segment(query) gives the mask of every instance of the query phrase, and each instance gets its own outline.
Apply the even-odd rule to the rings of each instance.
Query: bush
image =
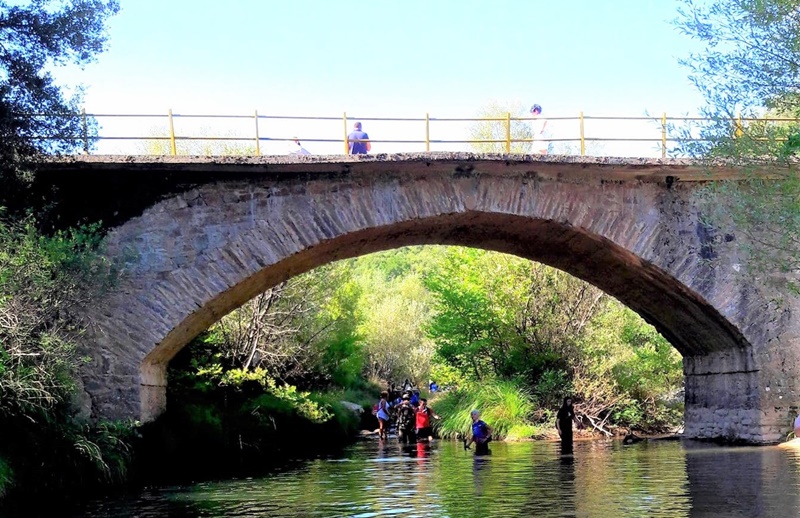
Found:
[[[73,308],[96,298],[115,280],[114,270],[99,253],[100,236],[97,225],[45,235],[36,230],[35,221],[31,218],[20,222],[0,221],[0,428],[4,431],[0,445],[0,493],[25,493],[28,497],[42,493],[57,497],[80,492],[97,486],[117,484],[125,480],[131,457],[131,442],[135,435],[133,423],[100,423],[93,426],[76,421],[72,415],[71,404],[78,369],[84,360],[80,357],[76,344],[84,325],[73,316]]]
[[[113,281],[114,272],[98,253],[100,238],[97,227],[86,227],[44,236],[37,231],[33,219],[16,224],[0,220],[0,416],[23,416],[42,411],[46,412],[68,401],[75,387],[75,379],[82,360],[77,351],[76,339],[83,326],[70,315],[75,306],[93,299]]]
[[[455,390],[444,393],[433,400],[430,405],[443,418],[435,423],[438,434],[444,438],[454,438],[466,436],[471,433],[470,411],[477,408],[481,413],[481,418],[492,428],[494,437],[498,439],[505,439],[513,429],[515,438],[519,438],[528,431],[522,426],[530,426],[532,431],[535,426],[530,419],[535,407],[532,395],[515,382],[499,380],[488,380],[480,383],[472,383]]]

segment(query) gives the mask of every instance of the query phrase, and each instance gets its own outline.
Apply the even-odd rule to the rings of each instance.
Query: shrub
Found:
[[[444,438],[454,438],[467,435],[471,432],[470,410],[476,409],[481,412],[481,418],[492,428],[495,438],[502,439],[508,436],[510,431],[516,427],[515,438],[520,438],[525,431],[520,425],[534,426],[530,419],[535,407],[532,395],[515,382],[499,380],[488,380],[480,383],[472,383],[455,390],[444,393],[431,402],[433,409],[443,418],[435,423],[439,435]]]

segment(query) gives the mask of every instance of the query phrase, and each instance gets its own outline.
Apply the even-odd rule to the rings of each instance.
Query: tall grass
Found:
[[[6,461],[0,456],[0,500],[4,497],[8,489],[11,485],[12,477],[12,472],[10,467]]]
[[[443,393],[431,401],[431,406],[442,419],[434,423],[441,438],[454,438],[463,437],[471,433],[471,410],[476,409],[480,411],[481,417],[492,429],[494,438],[511,440],[529,438],[539,433],[538,427],[530,420],[536,404],[531,393],[513,381],[491,380],[463,386],[456,390]]]

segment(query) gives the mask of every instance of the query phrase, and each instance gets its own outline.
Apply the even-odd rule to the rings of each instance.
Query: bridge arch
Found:
[[[331,174],[292,175],[288,178],[260,175],[202,182],[171,194],[114,229],[106,239],[109,256],[126,259],[126,276],[101,304],[86,311],[92,324],[92,361],[86,369],[83,382],[95,416],[152,419],[165,409],[166,364],[185,344],[221,317],[272,285],[331,261],[408,245],[427,244],[463,245],[509,253],[562,269],[613,295],[652,323],[683,355],[686,380],[686,435],[703,438],[727,437],[760,442],[777,441],[786,426],[784,411],[769,407],[774,401],[763,389],[775,384],[775,374],[765,360],[765,346],[785,332],[766,311],[757,291],[739,284],[734,275],[735,256],[710,263],[707,257],[715,252],[712,231],[702,225],[693,198],[694,184],[567,174],[571,166],[563,165],[560,174],[543,174],[529,164],[495,160],[475,164],[456,160],[441,164],[417,161],[415,167],[389,162],[376,169],[348,167]]]

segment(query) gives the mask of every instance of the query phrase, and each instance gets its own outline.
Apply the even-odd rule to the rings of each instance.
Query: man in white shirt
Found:
[[[310,155],[311,153],[302,146],[299,140],[295,136],[294,140],[289,142],[289,154],[300,155]]]

